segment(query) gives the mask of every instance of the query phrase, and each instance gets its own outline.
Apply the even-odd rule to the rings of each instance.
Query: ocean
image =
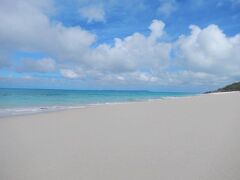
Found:
[[[182,92],[162,92],[140,91],[130,91],[108,90],[67,90],[45,89],[12,89],[2,88],[0,91],[0,117],[15,115],[28,114],[43,112],[52,111],[56,111],[66,109],[78,108],[83,107],[90,106],[94,106],[102,104],[115,103],[131,102],[140,101],[152,100],[176,97],[191,96],[196,95],[196,93]]]

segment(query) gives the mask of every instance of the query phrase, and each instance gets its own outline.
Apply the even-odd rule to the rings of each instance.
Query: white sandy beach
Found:
[[[240,180],[240,92],[233,93],[211,94],[183,98],[124,104],[105,105],[65,111],[15,117],[0,118],[0,180]]]

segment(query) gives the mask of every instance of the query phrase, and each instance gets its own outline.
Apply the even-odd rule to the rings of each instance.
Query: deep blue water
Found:
[[[140,101],[157,99],[161,99],[169,97],[176,97],[189,96],[196,95],[196,93],[174,92],[161,92],[139,91],[129,91],[95,90],[69,90],[29,89],[0,89],[0,116],[19,114],[31,113],[45,111],[62,109],[71,108],[89,105],[109,103],[129,102],[136,101]]]

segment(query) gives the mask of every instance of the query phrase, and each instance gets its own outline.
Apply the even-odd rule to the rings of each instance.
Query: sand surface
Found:
[[[4,118],[0,118],[0,180],[240,180],[240,92],[235,93],[211,94],[184,98],[124,104],[108,105],[34,115]]]

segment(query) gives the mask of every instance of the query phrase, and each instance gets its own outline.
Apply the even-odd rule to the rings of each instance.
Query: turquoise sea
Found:
[[[179,97],[196,95],[196,93],[176,92],[162,92],[140,91],[129,91],[107,90],[66,90],[44,89],[7,89],[3,88],[5,89],[0,89],[0,117],[4,116],[24,114],[35,113],[40,112],[61,110],[62,109],[76,108],[80,107],[97,105],[99,104],[128,102],[139,101],[151,100],[167,98],[172,97]]]

